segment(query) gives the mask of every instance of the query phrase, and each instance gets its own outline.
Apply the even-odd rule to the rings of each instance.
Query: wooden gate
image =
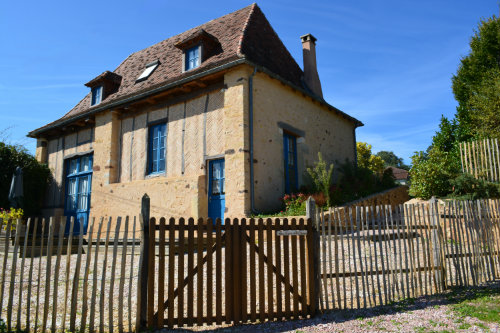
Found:
[[[142,319],[142,327],[155,328],[230,323],[235,324],[258,321],[306,317],[315,313],[317,308],[317,272],[315,244],[314,238],[316,234],[311,221],[302,219],[226,219],[223,225],[219,218],[214,225],[211,219],[195,221],[191,218],[186,222],[184,218],[167,220],[161,217],[158,221],[152,218],[149,227],[149,237],[146,260],[143,267],[147,268],[142,285],[146,287],[141,297],[147,296],[147,309],[137,312],[147,316]]]

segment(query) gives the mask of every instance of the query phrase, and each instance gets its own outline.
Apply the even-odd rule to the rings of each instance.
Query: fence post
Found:
[[[140,219],[141,225],[141,239],[138,282],[137,295],[137,311],[136,332],[144,331],[147,327],[147,307],[148,301],[147,297],[148,283],[149,243],[149,231],[150,209],[150,197],[145,193],[142,198]]]
[[[433,256],[434,264],[439,268],[435,271],[434,269],[437,286],[436,284],[436,291],[440,288],[445,291],[446,287],[446,271],[445,262],[443,254],[443,246],[445,246],[442,233],[441,227],[439,221],[439,210],[438,203],[435,197],[432,197],[429,203],[431,211],[431,218],[430,220],[432,228],[431,233],[431,237],[433,249]]]
[[[308,270],[312,275],[309,280],[310,285],[309,287],[310,293],[311,311],[311,315],[315,314],[319,308],[320,285],[319,266],[320,262],[319,249],[320,238],[318,233],[319,227],[317,219],[316,208],[315,200],[311,197],[309,197],[306,202],[306,216],[308,220],[310,219],[312,226],[312,234],[310,239],[312,242],[308,248],[310,250],[309,257],[309,263],[312,264],[312,269]]]

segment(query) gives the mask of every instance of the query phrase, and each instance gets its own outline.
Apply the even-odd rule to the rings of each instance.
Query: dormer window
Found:
[[[91,89],[91,106],[98,105],[112,94],[118,91],[122,78],[121,76],[115,73],[108,71],[106,71],[101,74],[95,78],[85,84],[85,85]]]
[[[99,104],[102,100],[102,95],[103,87],[101,86],[97,86],[92,88],[92,95],[91,106]]]
[[[139,82],[147,79],[153,72],[158,66],[160,64],[158,60],[155,61],[148,64],[147,64],[145,69],[141,74],[136,80],[136,82]]]
[[[188,71],[193,69],[199,67],[201,62],[200,51],[200,45],[190,48],[185,51],[185,71]]]

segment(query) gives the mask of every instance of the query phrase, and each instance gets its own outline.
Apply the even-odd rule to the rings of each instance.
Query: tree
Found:
[[[460,159],[452,152],[445,152],[437,148],[432,147],[428,153],[422,152],[416,152],[412,157],[412,167],[410,171],[411,186],[409,191],[410,195],[425,199],[428,199],[433,196],[445,196],[452,192],[451,181],[457,177],[460,173]]]
[[[460,173],[460,167],[459,142],[475,139],[500,137],[500,21],[496,16],[480,21],[471,39],[469,54],[461,59],[457,72],[452,78],[452,89],[458,104],[455,116],[452,120],[442,116],[438,130],[432,140],[432,144],[428,147],[427,152],[416,152],[412,158],[410,194],[418,197],[427,198],[433,195],[440,196],[451,194],[454,180]]]
[[[384,168],[384,161],[380,157],[373,155],[371,150],[372,146],[370,144],[363,142],[356,142],[357,153],[357,157],[358,167],[365,168],[370,170],[378,175],[382,175]]]
[[[384,162],[384,166],[386,167],[391,166],[407,170],[409,170],[409,166],[405,165],[402,158],[398,157],[394,152],[390,151],[380,151],[375,155],[381,158]]]
[[[452,89],[458,104],[456,116],[457,125],[456,132],[459,139],[463,140],[472,137],[500,137],[500,33],[500,20],[494,16],[487,19],[481,20],[470,41],[470,53],[462,58],[456,74],[452,79]]]
[[[39,163],[34,156],[30,155],[25,148],[18,146],[6,144],[0,141],[0,207],[6,209],[10,208],[8,197],[12,176],[17,166],[20,166],[23,170],[24,200],[24,208],[25,216],[30,216],[39,214],[43,196],[50,178],[50,171],[47,165]]]

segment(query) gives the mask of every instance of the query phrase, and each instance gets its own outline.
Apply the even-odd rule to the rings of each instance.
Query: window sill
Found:
[[[145,179],[158,178],[156,177],[166,176],[166,172],[164,171],[160,171],[162,172],[158,172],[147,174],[145,177]]]

